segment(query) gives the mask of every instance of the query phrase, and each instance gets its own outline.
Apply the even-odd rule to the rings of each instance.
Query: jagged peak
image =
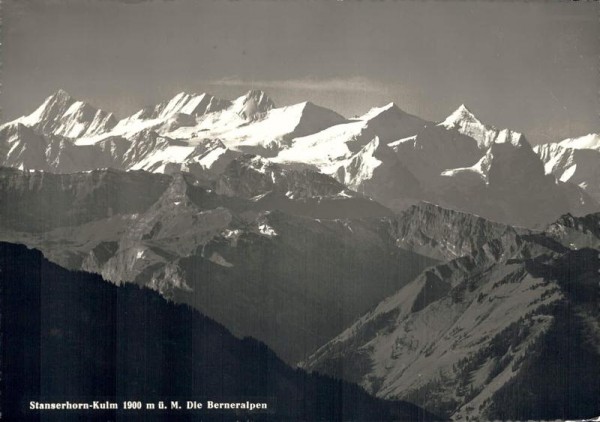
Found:
[[[194,92],[181,91],[169,99],[155,105],[149,105],[139,110],[129,118],[137,120],[159,119],[167,119],[179,113],[186,114],[194,117],[203,114],[221,109],[225,107],[227,101],[218,99],[212,95],[204,92],[199,94]]]
[[[257,89],[250,89],[243,97],[247,98],[251,98],[259,100],[266,99],[270,99],[266,93],[265,91]]]
[[[461,104],[458,108],[443,121],[437,125],[448,130],[455,130],[476,140],[479,148],[483,150],[487,150],[497,144],[509,144],[517,148],[526,147],[531,147],[528,142],[522,134],[511,129],[506,128],[501,130],[494,126],[482,123],[470,110],[465,104]]]
[[[60,89],[48,96],[43,102],[30,116],[40,116],[47,112],[51,109],[61,110],[63,112],[72,104],[76,101],[68,92],[62,89]]]
[[[274,108],[275,108],[275,104],[271,99],[264,91],[254,89],[249,91],[244,95],[238,98],[234,102],[234,111],[243,118],[248,120],[252,120]]]
[[[464,113],[468,114],[473,115],[473,114],[467,106],[463,103],[457,108],[456,112]]]
[[[34,111],[30,114],[21,117],[15,121],[33,128],[37,131],[46,135],[58,135],[71,138],[75,138],[103,131],[111,128],[115,126],[117,122],[113,114],[98,108],[84,101],[73,98],[65,89],[60,89],[55,92],[46,98],[44,102]]]
[[[51,108],[56,108],[56,111],[62,112],[62,118],[76,113],[77,111],[82,110],[95,114],[100,113],[107,116],[114,116],[115,115],[111,112],[103,110],[86,101],[78,99],[74,97],[64,89],[60,89],[55,92],[46,98],[42,105],[33,113],[29,116],[39,113],[43,110],[47,111]]]
[[[575,220],[576,217],[570,212],[567,212],[558,217],[554,222],[550,223],[550,225],[564,222],[565,221],[571,221]]]
[[[499,131],[497,136],[494,141],[494,144],[510,144],[515,147],[519,148],[524,147],[531,147],[524,135],[519,132],[513,131],[509,129],[504,129]]]
[[[600,225],[598,224],[600,221],[600,212],[597,212],[580,216],[575,215],[570,212],[567,212],[559,217],[553,222],[548,225],[548,227],[555,225],[562,225],[573,226],[580,222],[579,228],[583,228],[587,226],[593,227],[595,231],[600,231]]]
[[[178,93],[171,99],[174,99],[186,97],[195,97],[200,96],[205,94],[189,93],[185,91],[182,91]]]
[[[403,215],[412,214],[416,212],[428,211],[429,212],[446,212],[460,214],[466,214],[449,208],[445,208],[441,206],[431,202],[422,200],[417,203],[410,206],[402,212]]]
[[[243,103],[250,101],[254,101],[258,105],[262,105],[269,108],[274,108],[275,105],[271,98],[262,90],[252,89],[247,92],[246,94],[239,98],[243,98]]]
[[[161,117],[168,117],[176,113],[182,113],[191,114],[184,110],[188,104],[192,101],[196,100],[195,102],[201,101],[205,94],[201,94],[189,93],[182,91],[177,94],[169,100],[163,104],[162,109],[159,115]]]
[[[204,98],[209,98],[213,97],[213,96],[204,92],[200,93],[192,92],[181,91],[175,95],[169,100],[166,101],[167,104],[171,103],[175,103],[183,101],[187,102],[193,99],[198,99],[200,100]]]
[[[476,117],[468,107],[463,103],[442,122],[441,125],[449,128],[452,127],[458,126],[462,123],[466,123],[480,125],[484,125]]]
[[[73,98],[67,91],[61,88],[60,88],[48,97],[47,96],[47,100],[50,99],[72,100]]]

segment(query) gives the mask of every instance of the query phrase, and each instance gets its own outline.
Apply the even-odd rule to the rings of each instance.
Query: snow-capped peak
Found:
[[[222,100],[217,98],[212,95],[206,93],[198,94],[192,94],[181,92],[168,102],[159,117],[170,117],[177,113],[181,113],[196,117],[202,115],[212,112],[219,111],[229,106],[230,102],[226,100]]]
[[[380,107],[375,107],[370,110],[357,121],[362,121],[366,132],[363,131],[364,140],[371,139],[375,136],[378,136],[381,142],[388,143],[395,140],[415,135],[430,123],[416,116],[409,114],[398,107],[396,103],[392,102]]]
[[[111,135],[128,137],[142,130],[151,128],[160,132],[161,134],[173,132],[182,127],[193,127],[198,123],[197,119],[208,114],[224,110],[231,106],[231,101],[220,99],[206,93],[199,94],[193,93],[180,92],[170,99],[153,106],[149,106],[145,107],[134,114],[119,121]],[[91,144],[98,140],[90,139]]]
[[[476,125],[480,126],[484,126],[475,116],[465,105],[466,104],[461,104],[458,108],[443,121],[440,125],[449,128],[456,128],[466,124]]]
[[[46,100],[47,101],[51,99],[70,101],[73,97],[65,90],[61,88],[62,89],[59,89],[54,93],[49,96]]]
[[[53,121],[59,119],[74,102],[73,98],[64,89],[60,89],[48,97],[47,97],[41,105],[32,113],[19,119],[19,122],[27,126],[34,126],[46,121]]]
[[[198,95],[196,94],[190,94],[183,92],[181,92],[176,95],[169,101],[166,104],[157,117],[162,118],[166,118],[171,116],[176,113],[180,113],[191,114],[194,105],[201,101],[205,94]]]
[[[249,90],[243,97],[248,100],[248,99],[252,99],[253,100],[258,104],[259,104],[267,106],[274,107],[275,105],[265,92],[261,90],[253,89],[254,90]]]
[[[96,108],[85,102],[76,100],[68,93],[64,89],[60,89],[45,99],[42,105],[29,115],[19,118],[17,122],[32,128],[41,133],[46,134],[51,134],[74,138],[96,134],[110,129],[115,126],[117,122],[113,114]]]
[[[218,99],[210,94],[204,93],[200,94],[192,93],[180,92],[170,99],[155,106],[147,107],[139,111],[127,120],[144,120],[167,119],[179,114],[186,114],[195,117],[211,112],[222,110],[231,104],[227,101]]]
[[[514,146],[519,147],[527,143],[522,134],[508,129],[500,130],[493,126],[484,124],[463,104],[462,104],[442,122],[437,125],[448,130],[456,130],[460,133],[476,140],[477,144],[480,149],[486,149],[495,143],[508,143]]]
[[[274,103],[267,95],[264,91],[258,90],[250,90],[244,95],[234,100],[233,105],[234,111],[241,117],[247,120],[254,120],[275,107]]]
[[[383,114],[389,114],[396,113],[399,115],[405,113],[393,102],[392,102],[380,107],[373,107],[366,113],[359,118],[360,120],[364,120],[366,121],[371,120]]]
[[[525,145],[529,145],[528,142],[522,134],[518,132],[513,131],[509,129],[504,129],[499,131],[495,140],[494,139],[494,143],[499,144],[510,144],[514,146],[519,148]]]

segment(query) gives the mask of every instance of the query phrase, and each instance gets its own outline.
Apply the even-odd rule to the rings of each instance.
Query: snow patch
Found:
[[[278,235],[274,228],[269,225],[265,222],[258,224],[258,229],[261,234],[268,237],[273,237]]]

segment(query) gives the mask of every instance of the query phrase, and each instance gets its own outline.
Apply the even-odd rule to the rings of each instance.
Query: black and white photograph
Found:
[[[593,1],[219,0],[3,0],[0,9],[0,420],[16,421],[600,421],[600,3]]]

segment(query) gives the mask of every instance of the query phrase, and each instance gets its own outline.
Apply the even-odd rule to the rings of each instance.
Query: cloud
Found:
[[[363,77],[337,78],[318,79],[314,78],[293,79],[281,80],[256,80],[233,77],[207,81],[207,85],[238,87],[255,87],[275,89],[287,89],[303,91],[321,91],[344,92],[374,92],[378,93],[387,92],[384,85]]]

